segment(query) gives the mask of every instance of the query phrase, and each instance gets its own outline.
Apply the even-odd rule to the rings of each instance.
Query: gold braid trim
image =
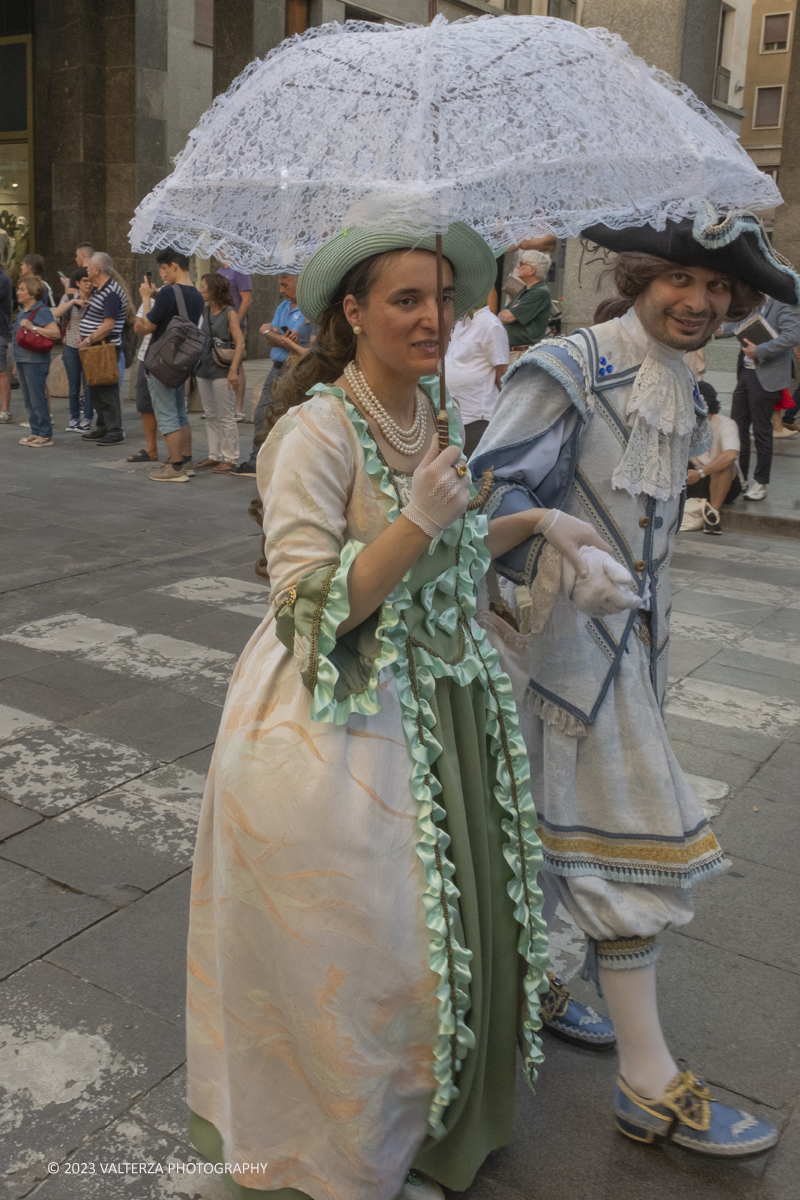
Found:
[[[311,634],[312,640],[309,667],[309,677],[308,690],[313,694],[316,688],[318,675],[319,655],[319,635],[321,627],[322,617],[335,574],[339,568],[339,564],[334,564],[330,569],[325,579],[317,601],[311,626]]]
[[[612,959],[633,956],[650,950],[656,941],[656,936],[643,937],[622,938],[614,940],[603,940],[597,942],[598,959],[607,958]]]

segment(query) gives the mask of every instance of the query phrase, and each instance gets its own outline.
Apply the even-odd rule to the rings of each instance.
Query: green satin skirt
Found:
[[[467,1055],[458,1078],[459,1094],[444,1115],[446,1134],[442,1139],[426,1138],[411,1165],[454,1191],[467,1190],[488,1154],[511,1140],[515,1081],[518,984],[523,963],[516,950],[520,931],[506,887],[514,875],[503,854],[506,837],[501,828],[502,806],[494,799],[495,763],[488,750],[485,722],[485,696],[479,680],[464,688],[447,678],[437,679],[435,693],[430,702],[437,719],[434,735],[444,749],[433,769],[443,788],[438,800],[447,813],[445,828],[452,839],[450,848],[460,900],[460,929],[455,930],[459,941],[472,951],[469,1024],[477,1044]],[[225,1162],[220,1132],[210,1123],[192,1112],[189,1129],[190,1140],[200,1154],[213,1163]],[[244,1187],[226,1175],[227,1186],[237,1200],[267,1196],[271,1200],[310,1200],[306,1194],[293,1188],[264,1191]]]

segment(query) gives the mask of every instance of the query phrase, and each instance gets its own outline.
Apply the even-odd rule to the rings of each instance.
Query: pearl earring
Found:
[[[362,330],[360,326],[356,325],[352,327],[353,331],[353,333],[357,336],[361,334]]]

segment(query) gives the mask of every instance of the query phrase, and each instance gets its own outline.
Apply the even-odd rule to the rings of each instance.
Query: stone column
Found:
[[[214,0],[214,43],[213,88],[215,96],[225,91],[236,77],[256,57],[262,58],[283,40],[285,28],[285,0]],[[270,276],[254,276],[252,304],[249,311],[246,342],[249,359],[268,357],[270,346],[258,331],[260,326],[271,318],[279,300],[277,278]]]

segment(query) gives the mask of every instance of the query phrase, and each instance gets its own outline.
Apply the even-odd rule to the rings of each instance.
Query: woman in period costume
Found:
[[[468,1187],[487,1153],[510,1138],[517,1037],[531,1082],[540,1061],[538,992],[546,987],[547,951],[536,878],[541,862],[525,754],[510,686],[483,632],[472,623],[478,583],[495,555],[528,538],[547,512],[536,508],[491,522],[467,506],[473,493],[463,464],[459,421],[448,399],[450,446],[440,453],[436,437],[438,332],[433,241],[351,229],[318,249],[299,278],[298,303],[320,330],[314,348],[279,386],[276,403],[286,414],[275,424],[257,462],[272,591],[270,611],[242,654],[230,687],[204,800],[194,865],[188,976],[189,1101],[193,1144],[208,1158],[228,1164],[231,1185],[288,1200],[432,1200],[443,1195],[435,1180],[458,1191]],[[446,325],[486,299],[494,277],[495,261],[487,245],[463,224],[444,234]],[[604,545],[588,526],[563,515],[550,535],[580,570],[580,545]]]

